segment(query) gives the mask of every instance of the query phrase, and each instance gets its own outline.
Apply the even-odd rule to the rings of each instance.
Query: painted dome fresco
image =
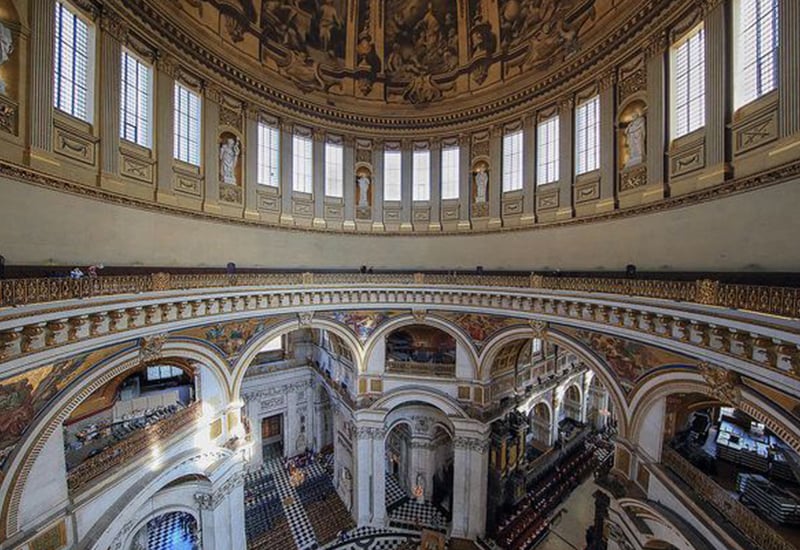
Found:
[[[150,16],[148,23],[162,24],[179,47],[199,49],[232,65],[285,104],[317,111],[355,123],[392,126],[390,121],[417,120],[421,113],[438,116],[441,124],[453,123],[471,109],[480,110],[484,116],[546,93],[554,84],[573,78],[628,40],[655,10],[643,9],[641,3],[624,0],[180,0],[174,2],[132,1]]]

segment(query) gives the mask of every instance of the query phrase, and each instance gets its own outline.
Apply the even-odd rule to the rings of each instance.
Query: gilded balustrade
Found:
[[[662,452],[662,464],[674,472],[685,483],[689,486],[695,495],[712,506],[749,539],[759,550],[794,550],[795,546],[787,541],[765,522],[712,480],[695,467],[674,450],[665,447]]]
[[[448,285],[478,287],[534,288],[546,290],[609,294],[668,300],[718,306],[800,319],[800,289],[793,288],[730,284],[710,280],[682,281],[612,278],[504,275],[397,273],[364,274],[360,273],[304,273],[294,272],[218,274],[172,274],[160,272],[146,275],[115,276],[74,279],[37,278],[0,280],[0,306],[7,307],[101,296],[109,296],[158,291],[252,286],[375,285]]]
[[[255,315],[277,314],[300,307],[336,308],[338,303],[345,307],[415,307],[447,309],[454,306],[504,312],[542,315],[557,323],[562,319],[569,324],[574,320],[599,324],[598,330],[636,331],[645,336],[724,355],[731,358],[800,378],[800,340],[793,325],[762,318],[739,316],[729,311],[711,321],[707,311],[668,304],[637,303],[617,294],[592,296],[586,291],[551,295],[529,286],[549,283],[549,279],[538,276],[493,276],[485,279],[478,275],[434,275],[432,284],[424,274],[398,274],[397,279],[403,281],[413,279],[417,285],[407,288],[394,288],[401,283],[379,285],[376,280],[386,281],[394,277],[388,274],[255,274],[241,278],[237,275],[177,276],[162,273],[143,277],[130,287],[145,288],[144,279],[160,291],[134,297],[141,305],[126,304],[124,296],[110,301],[94,300],[26,310],[6,310],[0,318],[0,361],[109,335],[186,320],[209,323],[216,316],[251,312]],[[609,279],[596,286],[585,285],[578,279],[559,279],[559,290],[589,288],[619,292],[637,289],[643,294],[658,295],[652,281],[633,284]],[[727,286],[701,280],[694,284],[696,296],[705,303],[716,301]],[[194,291],[184,294],[177,293],[184,285],[205,288],[212,283],[221,285],[219,295]],[[688,295],[692,283],[677,282],[662,293],[674,297]],[[604,300],[632,302],[624,305],[597,303]],[[361,281],[356,288],[344,286],[346,280]],[[495,283],[496,287],[485,284],[479,287],[471,286],[475,281]],[[89,288],[107,289],[114,285],[99,284]],[[252,283],[269,281],[274,287]],[[444,281],[453,281],[456,286],[446,287]],[[0,281],[12,286],[18,281]],[[791,294],[795,289],[782,289]]]
[[[178,432],[197,422],[202,417],[202,406],[200,402],[195,402],[186,408],[182,409],[173,415],[145,428],[134,432],[124,439],[104,449],[98,454],[84,461],[69,472],[67,481],[69,490],[73,494],[94,480],[109,473],[113,470],[149,450],[156,445],[169,439]]]

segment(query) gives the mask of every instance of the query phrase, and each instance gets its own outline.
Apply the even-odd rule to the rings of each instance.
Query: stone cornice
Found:
[[[124,4],[129,18],[150,29],[157,40],[162,40],[166,49],[182,52],[180,56],[211,78],[223,78],[253,100],[260,101],[278,116],[296,117],[308,125],[319,125],[342,132],[356,131],[366,135],[385,135],[387,131],[398,136],[421,131],[451,133],[459,129],[473,128],[490,122],[503,121],[520,116],[522,112],[539,106],[583,86],[597,76],[595,68],[602,71],[612,69],[609,60],[621,58],[639,47],[642,37],[667,26],[683,8],[694,6],[693,0],[684,0],[679,7],[666,0],[648,2],[646,6],[638,10],[610,34],[594,42],[591,47],[569,58],[560,68],[534,83],[515,83],[511,88],[516,90],[502,98],[465,108],[455,112],[432,108],[426,111],[438,111],[435,115],[422,116],[410,110],[408,116],[387,117],[383,115],[373,116],[361,112],[356,108],[348,111],[328,106],[325,101],[311,102],[298,91],[284,92],[249,74],[240,67],[233,65],[198,42],[196,37],[172,20],[168,9],[155,8],[149,0],[133,0]]]
[[[580,225],[666,211],[676,208],[691,206],[708,201],[779,184],[800,177],[800,160],[796,160],[769,171],[727,181],[712,187],[654,202],[608,212],[564,220],[538,223],[532,226],[504,227],[469,231],[472,235],[500,232],[533,231],[555,227]],[[170,214],[184,215],[196,219],[220,221],[236,225],[306,232],[324,232],[351,235],[355,233],[331,228],[321,229],[285,225],[275,222],[237,218],[152,202],[148,200],[119,194],[97,187],[90,187],[77,182],[55,177],[24,166],[0,160],[0,176],[27,183],[113,204]],[[463,236],[465,232],[454,229],[444,229],[432,235],[416,234],[410,236],[417,238],[433,238],[451,235]],[[408,232],[388,231],[378,233],[358,233],[379,237],[389,237],[399,235],[409,237]]]

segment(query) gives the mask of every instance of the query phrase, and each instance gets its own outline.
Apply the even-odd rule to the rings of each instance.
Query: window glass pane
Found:
[[[293,190],[299,192],[312,194],[313,190],[313,160],[312,141],[309,137],[298,135],[293,135]]]
[[[423,151],[414,151],[413,156],[413,195],[412,199],[415,201],[428,201],[430,198],[430,153],[427,149]]]
[[[778,0],[738,0],[735,18],[736,23],[735,62],[737,76],[734,80],[735,103],[737,108],[775,89],[777,85],[778,17]]]
[[[343,196],[343,147],[339,144],[326,143],[325,148],[325,195],[340,198]]]
[[[672,106],[673,114],[673,137],[679,137],[692,132],[704,126],[705,120],[705,60],[704,32],[702,23],[680,43],[673,48],[672,56],[673,92]]]
[[[258,161],[257,180],[258,184],[271,186],[275,187],[279,187],[279,131],[277,127],[267,124],[263,122],[259,122],[258,129]]]
[[[558,116],[554,116],[540,123],[537,128],[537,184],[540,185],[557,181],[559,176],[559,120]]]
[[[581,174],[598,169],[599,165],[599,96],[594,96],[593,98],[579,105],[576,110],[576,139],[575,143],[576,165],[576,174]]]
[[[384,151],[384,201],[398,201],[402,200],[402,163],[400,151]]]
[[[442,179],[442,199],[447,200],[458,199],[459,195],[459,184],[460,172],[459,174],[460,151],[458,146],[450,146],[442,149],[441,169]]]
[[[89,92],[88,84],[89,76],[89,27],[77,14],[73,12],[62,2],[56,2],[55,7],[54,68],[54,107],[70,115],[85,121],[89,122],[89,108],[88,104]]]
[[[174,155],[176,159],[196,166],[200,165],[200,96],[179,83],[175,83],[174,91]]]
[[[523,166],[522,153],[522,131],[517,131],[505,135],[503,139],[503,167],[502,188],[504,192],[512,191],[522,189],[522,170]]]
[[[120,137],[144,147],[150,147],[151,143],[150,121],[151,113],[150,105],[151,83],[151,68],[143,63],[137,57],[124,50],[121,57],[122,69],[121,75],[120,128]]]

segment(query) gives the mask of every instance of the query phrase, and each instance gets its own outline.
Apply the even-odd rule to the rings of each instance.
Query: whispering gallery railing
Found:
[[[680,477],[682,481],[691,487],[691,491],[698,497],[709,504],[753,543],[759,550],[794,550],[795,546],[786,540],[764,521],[711,479],[695,467],[674,450],[664,447],[662,454],[662,464],[671,470]]]
[[[219,274],[174,274],[160,272],[140,275],[87,277],[79,279],[59,278],[33,278],[0,280],[0,308],[82,298],[189,289],[258,286],[383,285],[389,284],[434,286],[439,285],[521,288],[562,291],[601,293],[678,301],[758,312],[793,318],[800,318],[800,288],[776,287],[725,283],[709,279],[690,281],[625,278],[557,277],[536,274],[518,275],[395,273],[362,274],[358,273],[312,273],[308,272]]]
[[[89,483],[169,439],[177,433],[187,427],[196,423],[202,417],[202,406],[200,402],[194,402],[188,407],[179,411],[173,415],[147,427],[133,433],[129,436],[105,448],[98,454],[89,458],[74,468],[69,472],[67,481],[69,490],[73,494],[84,487]]]

